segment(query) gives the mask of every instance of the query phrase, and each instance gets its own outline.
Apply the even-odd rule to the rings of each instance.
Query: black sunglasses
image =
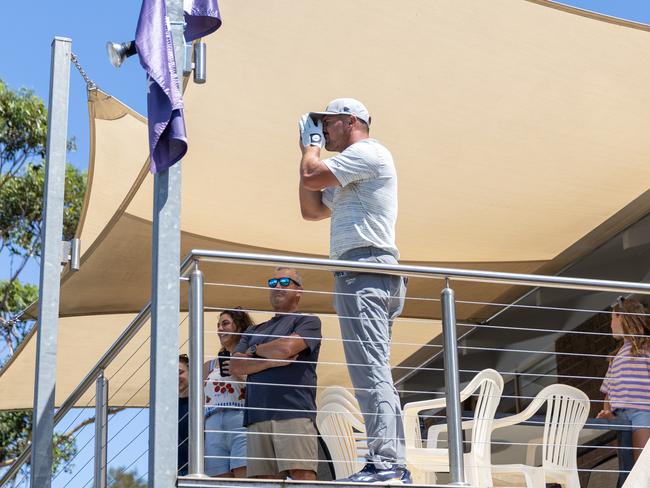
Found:
[[[276,288],[279,283],[281,287],[287,287],[291,284],[289,283],[294,283],[295,285],[300,287],[301,285],[300,283],[293,279],[289,277],[281,277],[279,278],[272,278],[268,280],[268,286],[272,288]]]

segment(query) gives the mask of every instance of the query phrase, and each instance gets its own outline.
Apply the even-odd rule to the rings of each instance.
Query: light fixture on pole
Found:
[[[194,46],[194,82],[198,84],[202,84],[206,82],[206,44],[203,42],[197,42]]]
[[[106,45],[108,56],[111,63],[115,68],[119,68],[126,59],[131,56],[136,54],[136,48],[135,41],[126,42],[122,43],[112,42],[108,41]]]

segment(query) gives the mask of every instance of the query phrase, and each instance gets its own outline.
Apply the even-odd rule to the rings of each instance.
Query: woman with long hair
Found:
[[[618,419],[632,426],[632,444],[635,462],[650,437],[650,323],[648,319],[646,307],[637,300],[620,297],[612,307],[611,322],[612,335],[620,342],[611,359],[601,390],[605,395],[604,408],[598,413],[597,418]]]
[[[204,372],[205,384],[204,389],[206,409],[205,416],[205,471],[209,476],[246,478],[246,429],[243,425],[243,419],[245,396],[245,379],[231,375],[229,370],[230,358],[246,329],[255,325],[249,314],[240,309],[222,310],[217,326],[217,331],[221,347],[216,358],[204,364]]]

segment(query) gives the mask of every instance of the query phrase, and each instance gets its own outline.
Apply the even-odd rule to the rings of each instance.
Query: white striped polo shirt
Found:
[[[328,187],[322,191],[322,202],[332,210],[330,230],[330,257],[336,259],[348,250],[365,247],[374,247],[384,250],[398,259],[399,255],[395,242],[395,228],[398,208],[397,193],[397,176],[392,156],[388,149],[374,139],[367,138],[351,145],[339,154],[323,161],[342,185],[338,187]]]

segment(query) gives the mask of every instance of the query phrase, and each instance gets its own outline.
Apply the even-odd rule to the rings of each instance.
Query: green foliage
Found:
[[[0,412],[0,466],[4,466],[10,464],[27,446],[31,428],[32,414],[31,410]],[[74,441],[70,435],[60,435],[58,434],[54,436],[53,443],[55,447],[54,451],[53,466],[53,472],[56,471],[63,465],[63,471],[69,472],[71,467],[66,464],[75,456],[77,450]]]
[[[34,323],[28,319],[11,319],[38,298],[37,286],[20,282],[20,275],[28,262],[40,256],[41,248],[40,241],[43,191],[45,175],[44,162],[47,133],[47,111],[42,100],[28,90],[13,91],[0,79],[0,249],[10,256],[9,274],[6,280],[0,282],[0,335],[12,355]],[[10,465],[25,447],[31,434],[31,410],[0,412],[0,467]],[[68,240],[74,236],[80,216],[86,184],[86,175],[67,163],[65,186],[63,239]],[[76,453],[74,438],[71,432],[54,435],[54,458],[53,469],[69,469],[68,463]],[[74,138],[68,141],[68,150],[76,149]],[[0,357],[0,362],[9,358],[6,354]]]
[[[14,322],[10,322],[11,317],[17,312],[25,309],[38,298],[38,286],[31,284],[24,284],[16,279],[12,281],[4,280],[0,280],[0,301],[3,305],[0,309],[0,333],[5,342],[9,347],[10,351],[14,351],[28,331],[31,326],[31,321],[27,320],[18,320]],[[4,362],[0,359],[0,366]]]
[[[137,471],[127,471],[123,468],[109,468],[108,474],[109,480],[113,481],[109,483],[112,488],[146,488],[147,484],[144,482],[139,481],[139,477]]]
[[[0,237],[1,245],[13,255],[25,256],[40,255],[40,239],[42,207],[42,199],[45,174],[42,166],[29,164],[22,174],[11,177],[0,189]],[[66,168],[63,239],[70,240],[74,235],[81,211],[86,184],[86,174],[82,173],[70,164],[66,164]]]
[[[12,354],[31,326],[31,321],[10,322],[10,317],[19,312],[35,300],[37,294],[34,286],[21,284],[19,280],[20,274],[30,260],[41,255],[40,241],[43,192],[45,175],[43,161],[47,132],[47,113],[43,101],[27,90],[12,91],[0,79],[0,249],[10,256],[10,267],[8,280],[0,283],[0,333]],[[86,184],[86,175],[67,163],[65,183],[63,239],[68,240],[74,236],[81,212]],[[73,138],[68,144],[68,149],[74,149],[76,145]]]
[[[47,134],[47,111],[43,101],[30,91],[23,89],[16,91],[11,91],[1,79],[0,82],[0,186],[13,175],[18,173],[25,164],[35,161],[40,161],[45,155],[45,146]]]

